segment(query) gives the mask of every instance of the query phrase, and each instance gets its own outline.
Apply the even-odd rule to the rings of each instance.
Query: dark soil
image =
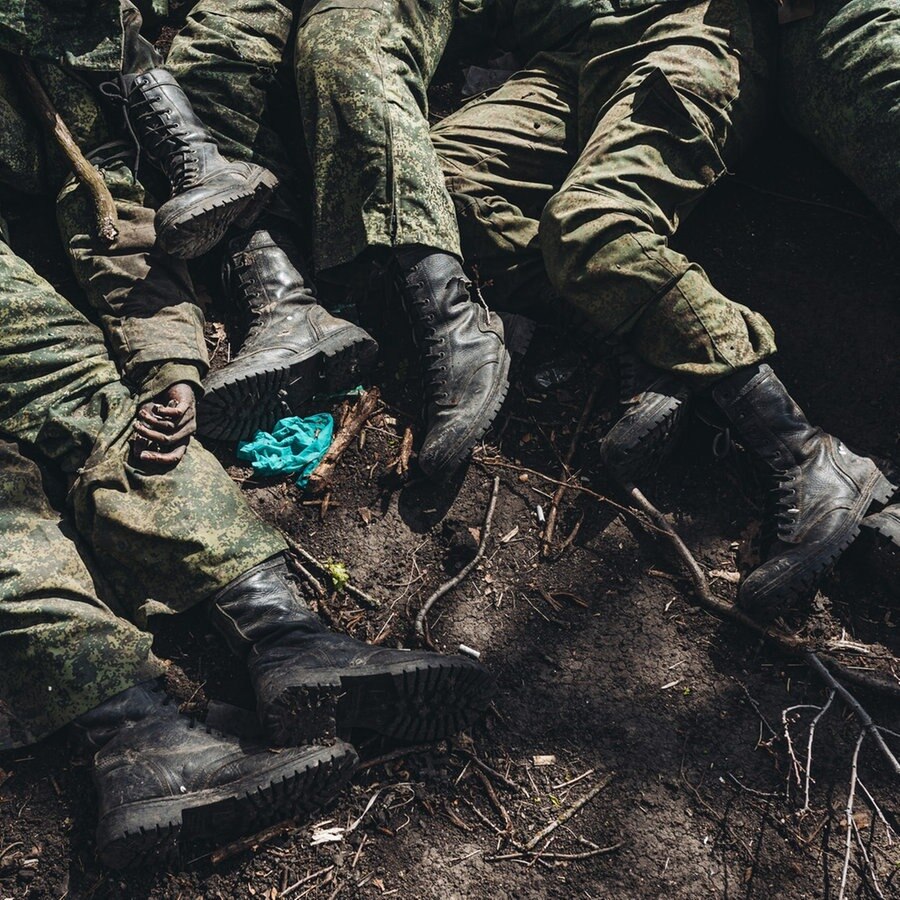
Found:
[[[486,559],[463,585],[438,602],[430,616],[431,638],[443,650],[474,646],[499,681],[494,713],[459,740],[368,767],[333,808],[258,847],[213,864],[205,847],[178,872],[109,873],[93,856],[95,805],[88,769],[71,765],[62,737],[0,758],[0,898],[156,897],[161,898],[553,898],[838,897],[846,836],[845,806],[859,724],[836,702],[817,728],[809,809],[790,763],[782,716],[788,707],[823,703],[826,693],[806,668],[773,655],[746,633],[697,609],[679,564],[636,517],[586,495],[567,494],[560,509],[559,541],[583,522],[571,547],[553,562],[541,561],[537,507],[547,512],[554,487],[537,476],[475,462],[452,489],[436,492],[416,478],[405,484],[386,472],[417,403],[394,361],[379,372],[388,406],[338,468],[326,516],[289,482],[259,483],[244,467],[230,466],[254,508],[318,556],[347,564],[354,582],[382,601],[379,610],[364,609],[345,593],[334,594],[320,611],[339,629],[390,645],[417,646],[412,623],[425,598],[471,554],[496,473],[503,479]],[[768,315],[780,338],[778,370],[810,418],[865,452],[899,462],[897,400],[900,395],[900,262],[896,237],[850,186],[809,148],[779,126],[759,145],[738,176],[725,178],[679,234],[678,245],[705,267],[721,290]],[[544,394],[533,387],[533,373],[571,352],[568,341],[540,330],[484,456],[557,477],[592,380],[602,383],[595,414],[575,461],[592,490],[617,498],[596,462],[596,446],[614,411],[615,373],[584,355],[571,381]],[[691,436],[647,490],[671,518],[724,597],[733,597],[740,535],[758,516],[758,498],[741,455],[713,456],[713,430],[698,421]],[[871,558],[854,547],[825,585],[817,601],[816,621],[834,636],[896,644],[897,586],[877,581]],[[183,698],[251,704],[248,682],[197,614],[167,625],[157,644],[179,671],[172,681]],[[900,849],[863,798],[855,820],[884,896],[900,896]],[[523,844],[608,774],[609,785],[554,834],[548,854],[587,853],[594,845],[610,851],[585,859],[494,859],[512,852],[509,837]],[[888,820],[897,830],[898,786],[868,740],[860,756],[860,777]],[[847,897],[877,896],[860,851],[851,854]],[[787,713],[796,755],[805,766],[807,729],[815,708]],[[346,826],[362,822],[339,842],[310,846],[315,825]],[[860,694],[877,721],[898,730],[900,709]],[[480,775],[471,753],[518,786]],[[363,746],[370,760],[392,748]],[[73,287],[56,261],[61,287]]]

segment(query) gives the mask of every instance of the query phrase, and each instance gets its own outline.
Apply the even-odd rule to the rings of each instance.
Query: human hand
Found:
[[[166,466],[174,466],[182,459],[186,452],[191,436],[196,432],[196,408],[193,388],[185,383],[176,383],[152,400],[140,405],[132,432],[132,451],[136,460],[145,463],[154,463]]]

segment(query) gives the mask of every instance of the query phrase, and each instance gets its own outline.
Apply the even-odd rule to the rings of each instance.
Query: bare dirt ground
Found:
[[[437,602],[429,617],[431,637],[439,648],[476,647],[499,682],[495,707],[484,723],[454,741],[380,761],[393,747],[362,747],[369,762],[336,805],[310,822],[295,823],[257,848],[217,861],[201,846],[180,872],[109,873],[93,857],[95,802],[87,769],[70,765],[63,737],[0,758],[0,898],[441,898],[785,898],[839,897],[845,856],[847,795],[859,725],[836,700],[818,723],[806,804],[807,728],[828,696],[805,665],[775,655],[747,632],[698,610],[683,571],[665,543],[635,515],[585,493],[568,492],[560,505],[557,546],[581,523],[569,547],[551,561],[541,559],[538,508],[549,511],[554,485],[523,467],[556,478],[591,386],[599,385],[596,410],[572,464],[587,487],[621,504],[596,461],[596,448],[614,410],[617,378],[604,362],[576,353],[572,380],[543,393],[534,386],[534,373],[573,354],[570,341],[539,329],[494,434],[459,483],[438,492],[414,476],[405,483],[387,471],[418,406],[403,363],[390,355],[378,373],[386,405],[339,467],[325,514],[289,481],[261,482],[222,449],[222,458],[256,510],[320,558],[346,563],[353,581],[381,602],[371,610],[345,592],[333,592],[319,609],[337,628],[387,645],[417,646],[412,622],[425,599],[475,551],[495,475],[502,481],[485,559],[461,586]],[[767,314],[779,336],[778,370],[810,417],[864,452],[900,463],[897,399],[900,394],[900,262],[896,236],[846,182],[803,143],[776,124],[735,177],[724,178],[685,227],[676,243],[704,266],[721,290]],[[734,597],[740,536],[759,515],[758,495],[741,455],[713,456],[713,430],[698,421],[685,445],[646,489],[680,531],[722,597]],[[845,897],[900,897],[899,787],[869,739],[861,748]],[[817,600],[815,626],[832,639],[898,645],[898,586],[880,579],[873,558],[854,547],[829,578]],[[173,686],[195,707],[212,698],[250,705],[247,680],[196,614],[168,624],[158,637],[159,651],[174,662]],[[68,292],[74,287],[56,252],[29,238],[32,209],[12,221],[31,257]],[[597,787],[597,793],[530,855],[517,850]],[[900,731],[900,706],[858,692],[877,722]],[[311,846],[316,827],[349,829],[339,841]]]

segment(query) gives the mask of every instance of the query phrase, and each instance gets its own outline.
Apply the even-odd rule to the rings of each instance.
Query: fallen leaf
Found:
[[[533,764],[537,767],[543,767],[555,765],[557,761],[556,755],[548,754],[550,755],[537,755],[533,756]]]

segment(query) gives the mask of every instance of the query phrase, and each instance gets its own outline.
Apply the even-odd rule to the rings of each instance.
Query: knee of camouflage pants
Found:
[[[567,180],[544,208],[538,232],[549,278],[558,293],[601,338],[629,333],[633,350],[652,366],[705,380],[716,380],[737,368],[758,362],[774,351],[773,333],[765,318],[718,293],[700,268],[667,244],[682,220],[726,169],[722,154],[729,127],[725,121],[714,122],[715,109],[653,66],[622,88],[597,122]],[[715,96],[715,79],[697,77],[697,88]]]

